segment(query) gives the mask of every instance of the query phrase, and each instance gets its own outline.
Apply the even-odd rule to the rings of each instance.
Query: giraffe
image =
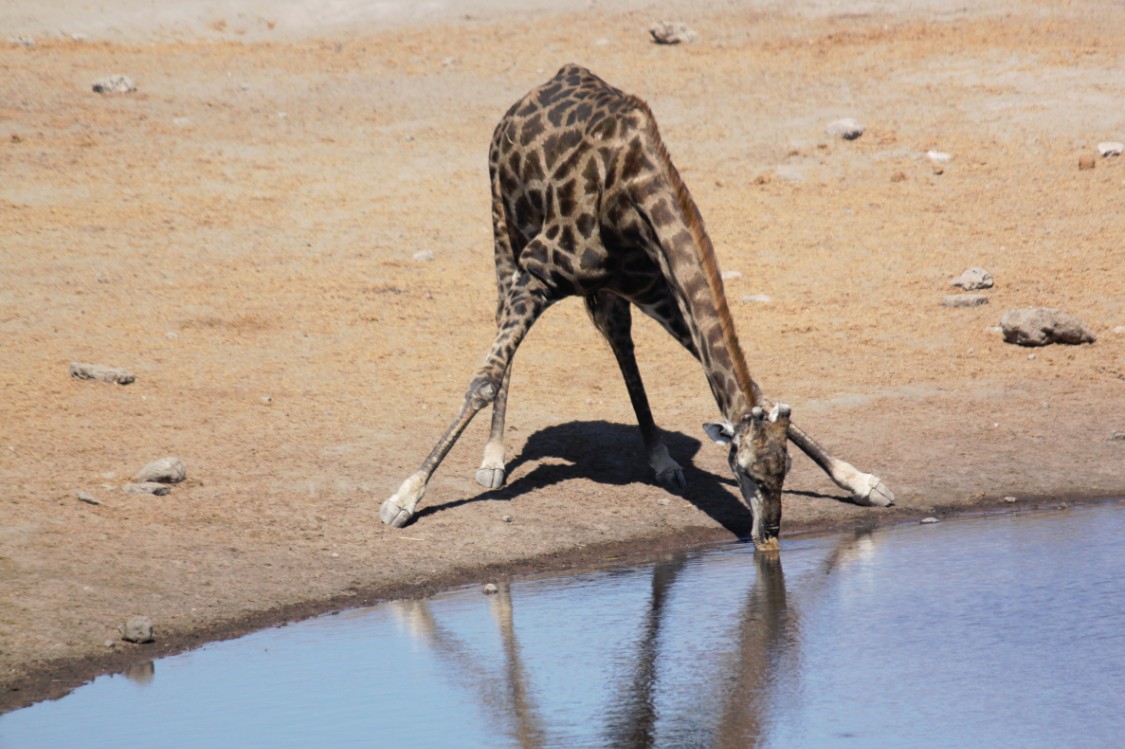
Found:
[[[623,93],[583,67],[570,64],[510,107],[493,132],[489,153],[498,306],[496,314],[497,334],[487,355],[470,382],[459,413],[421,465],[380,508],[382,522],[400,528],[412,519],[429,479],[473,417],[488,404],[493,406],[491,429],[476,481],[487,488],[501,488],[505,480],[503,436],[512,358],[529,329],[547,308],[566,297],[581,296],[594,325],[610,344],[622,372],[656,482],[674,490],[686,486],[682,467],[672,458],[653,419],[635,356],[630,330],[633,305],[655,320],[700,362],[722,418],[703,426],[713,441],[728,448],[728,461],[752,517],[751,539],[760,550],[778,549],[782,485],[791,464],[786,444],[791,440],[862,506],[892,505],[894,496],[880,479],[830,455],[792,421],[789,406],[768,403],[751,377],[734,328],[714,250],[697,207],[665,148],[649,106],[637,97]]]

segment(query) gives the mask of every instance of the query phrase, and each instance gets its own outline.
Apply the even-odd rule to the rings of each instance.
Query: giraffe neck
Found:
[[[729,422],[736,423],[757,404],[757,389],[753,382],[734,328],[734,324],[726,298],[715,252],[699,211],[673,164],[655,128],[653,124],[648,128],[646,150],[657,162],[634,182],[631,190],[635,207],[655,238],[657,258],[688,324],[701,363],[720,411]]]

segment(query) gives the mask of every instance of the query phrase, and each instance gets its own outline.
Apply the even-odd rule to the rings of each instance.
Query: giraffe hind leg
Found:
[[[512,365],[509,363],[494,401],[490,435],[485,447],[483,459],[475,477],[478,484],[488,489],[498,489],[503,487],[506,479],[504,437],[507,399]]]
[[[631,310],[628,302],[610,293],[600,292],[586,297],[587,309],[596,327],[608,341],[618,361],[642,434],[649,463],[659,484],[670,489],[682,489],[687,486],[682,467],[670,456],[659,429],[655,424],[636,360],[631,335]]]

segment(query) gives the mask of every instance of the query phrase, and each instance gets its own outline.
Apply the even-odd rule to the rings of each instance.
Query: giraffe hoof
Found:
[[[893,493],[880,478],[869,474],[869,479],[862,488],[853,494],[853,500],[857,505],[866,506],[886,507],[894,504],[895,497]]]
[[[396,528],[402,528],[413,518],[413,512],[403,507],[396,502],[394,497],[386,500],[381,507],[380,512],[380,518],[384,524]]]
[[[674,465],[661,471],[656,474],[656,480],[659,485],[671,491],[678,491],[686,489],[687,483],[682,468],[678,465]]]
[[[504,467],[498,468],[482,467],[476,471],[476,482],[483,487],[490,489],[499,489],[504,486],[506,477]]]

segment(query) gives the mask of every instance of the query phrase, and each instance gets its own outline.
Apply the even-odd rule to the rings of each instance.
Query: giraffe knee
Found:
[[[485,377],[481,377],[473,380],[468,389],[467,398],[471,406],[475,410],[480,410],[494,401],[497,395],[499,387],[498,382],[491,378]]]

